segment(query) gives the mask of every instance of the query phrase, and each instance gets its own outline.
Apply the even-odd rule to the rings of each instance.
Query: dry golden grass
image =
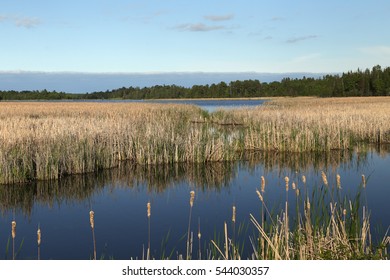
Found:
[[[369,98],[343,98],[331,99],[309,98],[279,98],[257,108],[231,111],[222,111],[209,115],[195,106],[183,105],[135,103],[23,102],[0,102],[0,183],[24,182],[39,179],[56,179],[67,174],[94,172],[119,165],[122,161],[127,160],[144,165],[181,162],[225,161],[239,159],[245,150],[284,151],[300,152],[305,151],[329,151],[333,149],[350,149],[360,143],[390,143],[390,97]]]
[[[201,110],[195,106],[150,104],[74,103],[26,103],[0,103],[0,183],[21,182],[36,179],[53,179],[69,174],[92,172],[105,168],[116,166],[123,160],[130,160],[140,164],[149,164],[179,162],[192,162],[222,158],[221,152],[214,149],[223,145],[217,141],[208,141],[208,132],[193,126],[190,120],[201,118]]]
[[[325,98],[305,97],[298,98],[277,98],[263,106],[252,109],[237,110],[233,112],[226,112],[224,115],[220,114],[220,118],[232,119],[247,126],[244,146],[248,149],[290,151],[296,152],[305,151],[328,151],[334,149],[349,149],[359,142],[372,143],[390,143],[390,97]]]

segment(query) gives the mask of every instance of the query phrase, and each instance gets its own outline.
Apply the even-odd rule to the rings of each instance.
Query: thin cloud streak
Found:
[[[295,43],[302,41],[313,39],[314,39],[318,37],[317,35],[307,35],[309,36],[294,37],[287,40],[286,43],[292,44]]]
[[[194,24],[181,24],[176,26],[175,29],[176,29],[180,31],[201,32],[206,32],[210,31],[226,29],[226,26],[218,25],[206,25],[202,23],[198,23]]]
[[[228,21],[233,19],[234,18],[234,14],[229,14],[227,15],[207,15],[203,17],[203,18],[207,20],[216,22],[221,21]]]

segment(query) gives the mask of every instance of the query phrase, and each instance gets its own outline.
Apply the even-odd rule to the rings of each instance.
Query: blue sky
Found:
[[[339,72],[369,68],[378,64],[386,67],[390,65],[390,38],[388,30],[390,23],[390,0],[329,0],[325,1],[299,0],[275,0],[271,1],[255,0],[210,0],[206,1],[152,0],[133,1],[129,0],[70,0],[64,1],[42,0],[0,0],[0,33],[1,37],[0,72],[21,71],[114,73],[198,72],[246,72],[250,71],[279,73],[290,72]]]

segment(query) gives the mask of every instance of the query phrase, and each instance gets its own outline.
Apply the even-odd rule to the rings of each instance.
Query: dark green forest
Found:
[[[285,96],[308,96],[331,97],[364,96],[390,96],[390,67],[382,69],[378,64],[371,69],[352,71],[346,73],[335,75],[326,75],[320,78],[310,78],[304,77],[300,79],[295,79],[285,78],[280,81],[276,81],[268,83],[257,80],[253,80],[233,81],[228,84],[224,82],[208,85],[195,85],[189,88],[175,85],[158,85],[150,87],[124,87],[106,91],[81,94],[72,94],[61,92],[43,90],[39,91],[0,91],[0,100],[50,100],[73,99],[153,99],[186,98],[239,98],[262,97]]]

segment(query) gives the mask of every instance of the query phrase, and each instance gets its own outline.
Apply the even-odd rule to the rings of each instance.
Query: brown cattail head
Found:
[[[37,235],[37,243],[39,247],[41,243],[41,231],[39,227],[38,226]]]
[[[264,193],[265,191],[265,180],[264,176],[261,176],[261,192]]]
[[[365,176],[366,175],[362,174],[362,184],[364,189],[366,186],[366,181]]]
[[[308,210],[310,210],[311,207],[309,199],[308,198],[306,205]]]
[[[90,225],[93,230],[94,228],[94,211],[91,210],[89,213],[90,219]]]
[[[289,189],[289,179],[287,176],[284,178],[285,182],[286,191],[290,190]]]
[[[296,189],[296,185],[294,181],[292,184],[292,189],[295,190]]]
[[[12,238],[15,239],[16,235],[16,221],[12,221],[11,225],[12,227]]]
[[[328,186],[328,183],[326,175],[322,170],[321,174],[324,185]]]
[[[298,197],[300,193],[300,191],[297,187],[296,189],[296,196]]]
[[[347,210],[345,209],[343,209],[343,216],[346,216],[347,212]]]
[[[302,180],[303,184],[306,184],[306,179],[305,175],[302,175]]]
[[[340,176],[338,173],[336,176],[336,180],[337,188],[340,189],[341,189],[341,183]]]
[[[190,206],[193,207],[194,200],[195,196],[195,192],[193,191],[191,191],[190,194]]]
[[[236,221],[236,208],[234,205],[232,208],[232,222],[235,223]]]
[[[260,192],[261,191],[256,190],[256,192],[261,202],[263,202],[263,197]]]
[[[150,218],[151,214],[151,204],[149,201],[147,204],[147,217]]]

